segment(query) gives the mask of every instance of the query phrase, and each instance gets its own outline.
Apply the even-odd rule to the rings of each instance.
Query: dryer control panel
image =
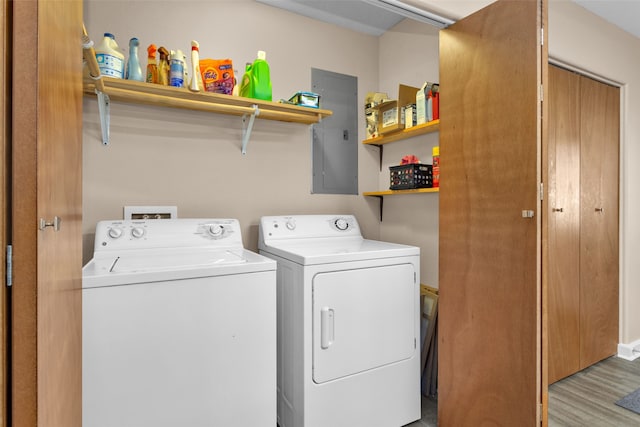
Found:
[[[97,224],[95,237],[94,252],[113,250],[130,250],[160,248],[196,247],[243,248],[240,226],[237,219],[204,219],[180,218],[178,219],[122,220],[102,221]]]
[[[355,216],[351,215],[293,215],[289,216],[267,216],[261,218],[260,229],[261,234],[260,239],[290,239],[334,237],[361,237],[361,232]]]

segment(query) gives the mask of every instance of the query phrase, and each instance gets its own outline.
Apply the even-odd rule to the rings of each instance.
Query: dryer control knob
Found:
[[[108,236],[114,239],[117,239],[121,237],[123,233],[123,230],[120,228],[110,228],[108,232]]]
[[[293,230],[297,227],[296,226],[295,220],[291,219],[289,219],[286,221],[286,225],[287,229],[292,230]]]
[[[216,237],[222,235],[223,231],[224,230],[222,226],[218,224],[213,224],[208,226],[207,232],[212,236]]]
[[[342,231],[346,230],[349,226],[349,223],[344,218],[340,218],[335,221],[335,225],[337,229]]]
[[[145,235],[145,231],[144,228],[139,227],[135,227],[131,229],[131,236],[137,239],[142,237]]]

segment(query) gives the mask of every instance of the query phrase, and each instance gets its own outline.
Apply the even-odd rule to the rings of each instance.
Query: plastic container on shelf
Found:
[[[169,60],[169,51],[163,46],[158,47],[159,58],[158,71],[158,83],[162,85],[169,85],[169,71],[170,67]]]
[[[96,58],[101,74],[105,76],[122,79],[124,76],[124,54],[119,49],[113,34],[109,33],[104,33],[103,41],[95,48],[96,54]]]
[[[158,70],[156,56],[157,49],[155,44],[150,44],[147,49],[148,54],[148,58],[146,72],[146,82],[151,83],[159,83],[158,74]]]
[[[432,148],[433,163],[432,166],[433,166],[432,171],[433,179],[432,177],[433,182],[433,186],[434,188],[439,187],[439,180],[440,172],[439,174],[440,166],[439,146],[436,146]]]
[[[266,53],[263,51],[258,51],[256,60],[252,63],[247,64],[246,67],[245,73],[242,80],[239,94],[243,97],[272,101],[272,87],[270,77],[270,69],[266,59]]]
[[[176,87],[184,87],[184,55],[180,49],[176,51],[171,51],[170,63],[169,80],[169,85]]]
[[[127,63],[126,74],[125,78],[129,80],[145,81],[140,64],[138,55],[139,41],[136,37],[130,39],[129,44],[129,55]]]

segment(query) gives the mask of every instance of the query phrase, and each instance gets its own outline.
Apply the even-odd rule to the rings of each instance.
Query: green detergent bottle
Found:
[[[272,101],[272,90],[269,66],[266,60],[266,53],[263,51],[258,51],[256,60],[251,65],[250,63],[246,65],[246,70],[242,80],[239,94],[243,97]]]

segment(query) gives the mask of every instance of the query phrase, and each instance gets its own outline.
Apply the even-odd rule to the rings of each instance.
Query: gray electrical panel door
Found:
[[[358,118],[357,109],[357,77],[312,68],[312,90],[320,96],[321,108],[331,110],[333,114],[312,127],[312,158],[313,170],[312,193],[327,194],[358,194],[358,141],[357,122]]]

